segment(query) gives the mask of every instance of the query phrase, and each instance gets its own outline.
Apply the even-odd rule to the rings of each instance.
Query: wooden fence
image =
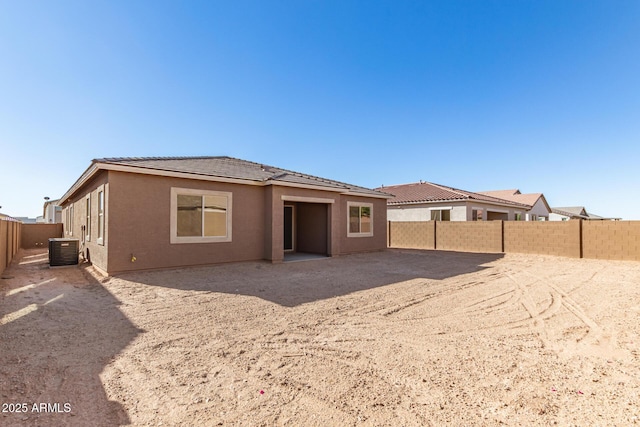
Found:
[[[509,221],[459,222],[430,221],[426,222],[388,222],[388,246],[394,248],[435,249],[468,252],[509,253],[521,253],[542,254],[581,258],[640,261],[640,221],[590,221],[575,220],[563,222],[531,222]]]

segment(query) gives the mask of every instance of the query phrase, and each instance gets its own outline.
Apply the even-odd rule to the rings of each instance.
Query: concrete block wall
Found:
[[[583,258],[617,260],[629,260],[640,261],[640,221],[585,221],[582,226],[583,246]]]
[[[57,224],[22,224],[21,243],[22,249],[39,248],[43,247],[48,249],[48,242],[49,238],[56,238],[63,237],[63,226],[62,222]]]
[[[506,221],[504,224],[504,252],[540,254],[561,256],[577,258],[581,258],[581,221],[551,222],[538,222]]]
[[[0,220],[0,275],[4,272],[5,268],[10,264],[20,247],[20,240],[22,223],[14,221]]]
[[[435,249],[435,221],[423,221],[421,222],[389,222],[388,236],[389,240],[389,247],[405,248],[410,249]]]
[[[449,250],[467,252],[495,252],[539,254],[581,258],[640,261],[640,221],[573,221],[559,222],[486,221],[482,222],[389,222],[389,247],[404,248]]]
[[[436,248],[440,250],[447,250],[469,252],[498,253],[503,251],[502,242],[502,221],[464,222],[448,222],[437,222],[436,229]]]

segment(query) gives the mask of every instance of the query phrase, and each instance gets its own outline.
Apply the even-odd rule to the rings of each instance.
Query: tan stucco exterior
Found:
[[[62,203],[66,237],[73,237],[81,240],[82,253],[98,268],[110,274],[130,271],[266,259],[276,263],[284,260],[284,204],[296,206],[297,248],[301,252],[321,253],[330,256],[366,251],[384,250],[386,246],[386,199],[351,194],[332,189],[297,188],[292,185],[235,183],[167,176],[109,170],[100,170],[65,198]],[[172,188],[232,193],[231,241],[202,243],[171,243],[171,194]],[[373,235],[364,237],[348,237],[348,202],[367,203],[373,205]],[[103,239],[98,241],[99,216],[98,211],[98,194],[104,192],[105,202]],[[87,222],[86,208],[88,199],[90,204],[90,234],[88,240],[85,235]],[[73,223],[67,219],[71,213],[73,206]]]

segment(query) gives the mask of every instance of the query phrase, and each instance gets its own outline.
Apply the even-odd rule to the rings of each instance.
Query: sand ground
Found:
[[[0,425],[59,426],[168,425],[327,426],[534,425],[621,426],[640,425],[640,263],[507,254],[475,254],[399,250],[277,265],[255,262],[130,274],[109,278],[100,277],[88,266],[48,268],[46,251],[24,251],[0,279]]]

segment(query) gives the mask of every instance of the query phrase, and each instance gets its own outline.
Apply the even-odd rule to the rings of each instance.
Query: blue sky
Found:
[[[473,191],[518,188],[523,192],[543,192],[552,206],[584,205],[595,214],[640,220],[640,5],[639,1],[346,1],[26,1],[0,0],[0,212],[15,216],[41,216],[43,197],[59,198],[96,157],[227,155],[370,187],[425,180]]]

